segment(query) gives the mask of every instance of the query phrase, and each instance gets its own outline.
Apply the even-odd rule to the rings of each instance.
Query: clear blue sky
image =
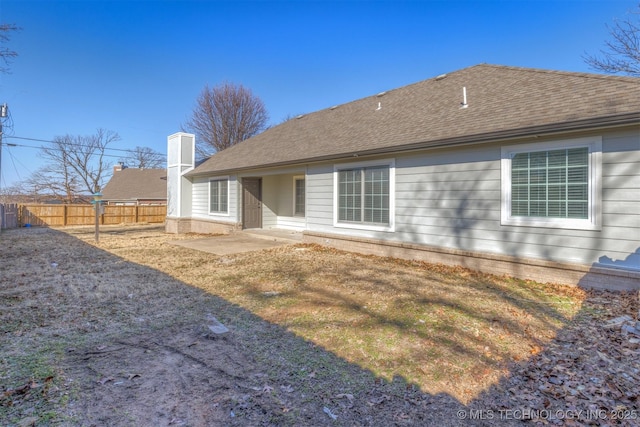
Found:
[[[5,127],[4,142],[36,146],[43,143],[15,139],[10,136],[48,140],[56,136],[93,134],[98,127],[118,132],[123,140],[112,148],[127,149],[145,145],[166,154],[166,138],[186,121],[203,86],[228,81],[248,87],[264,101],[274,125],[288,115],[311,112],[480,63],[486,63],[574,71],[590,71],[581,58],[585,52],[596,53],[609,37],[606,26],[636,7],[639,0],[473,1],[270,1],[248,2],[222,1],[108,1],[0,0],[0,23],[15,23],[23,29],[14,33],[8,47],[18,52],[10,74],[0,75],[0,102],[9,104],[13,128]],[[36,149],[3,146],[0,186],[7,186],[25,179],[42,164]]]

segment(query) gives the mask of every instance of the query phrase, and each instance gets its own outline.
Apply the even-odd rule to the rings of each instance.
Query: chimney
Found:
[[[114,165],[113,169],[113,173],[115,173],[121,171],[126,168],[126,167],[123,162],[119,162],[118,164]]]

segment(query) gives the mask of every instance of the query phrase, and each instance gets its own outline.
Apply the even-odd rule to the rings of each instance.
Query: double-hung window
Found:
[[[294,216],[305,216],[305,177],[294,177]]]
[[[381,164],[371,163],[335,166],[335,186],[336,202],[335,207],[336,226],[392,231],[393,223],[393,162],[386,162]]]
[[[213,214],[228,214],[228,179],[217,179],[209,181],[209,212]]]
[[[513,225],[586,229],[597,229],[600,225],[600,188],[601,138],[597,137],[509,147],[502,148],[502,224]]]

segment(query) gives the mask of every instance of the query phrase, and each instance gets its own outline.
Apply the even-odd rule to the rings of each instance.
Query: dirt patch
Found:
[[[638,346],[619,330],[599,327],[605,322],[623,314],[637,315],[637,296],[619,293],[589,293],[476,274],[468,271],[350,254],[305,246],[277,249],[262,253],[219,257],[166,244],[167,240],[198,238],[163,234],[158,227],[104,227],[98,248],[92,243],[93,229],[26,229],[3,232],[0,238],[0,425],[192,425],[486,425],[519,423],[523,418],[559,424],[634,425],[638,407]],[[231,331],[218,335],[207,328],[211,314]],[[592,410],[588,413],[558,419],[559,410]],[[492,296],[500,301],[503,313],[484,300]]]

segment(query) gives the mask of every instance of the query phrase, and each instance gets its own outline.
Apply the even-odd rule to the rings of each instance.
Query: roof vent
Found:
[[[386,91],[382,91],[384,92],[381,92],[376,95],[377,97],[381,97],[385,95],[386,93]]]
[[[330,110],[334,110],[339,107],[337,106],[339,105],[333,105],[335,106],[330,107]]]
[[[466,87],[463,87],[463,101],[460,108],[468,108],[467,98]]]
[[[378,106],[376,110],[377,111],[381,110],[382,106],[381,108],[381,102],[378,102]]]
[[[301,115],[296,116],[296,119],[300,119],[304,117],[306,115],[302,114],[299,114]]]
[[[437,81],[442,80],[447,77],[447,74],[441,74],[435,77],[436,82]]]

